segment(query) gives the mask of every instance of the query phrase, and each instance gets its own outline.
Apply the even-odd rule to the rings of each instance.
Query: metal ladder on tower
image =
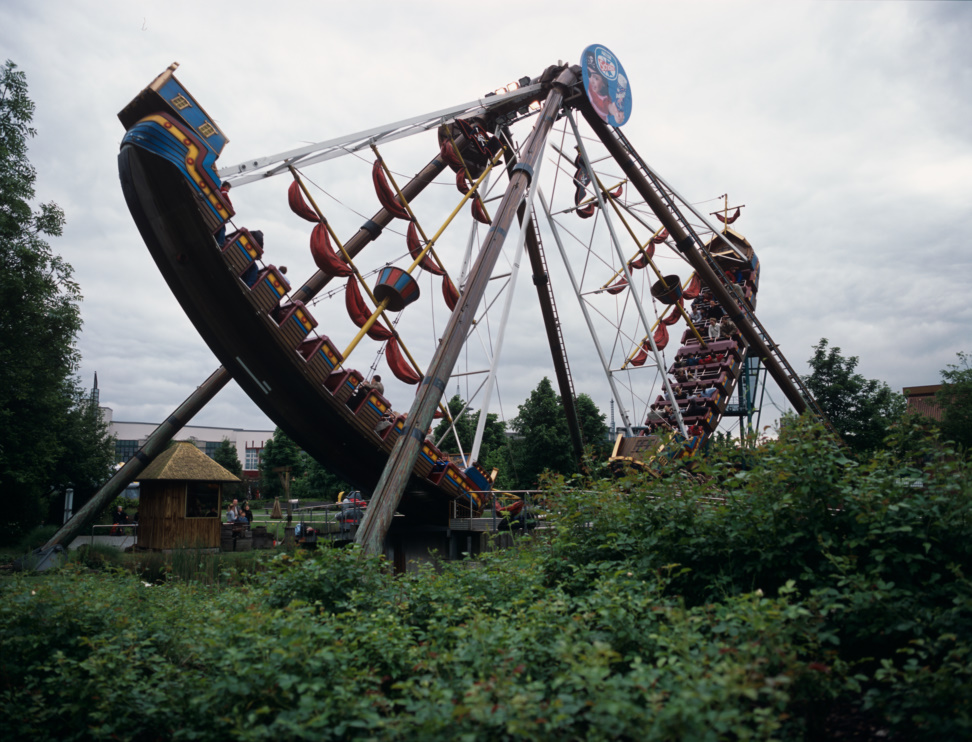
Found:
[[[797,388],[809,408],[825,427],[839,439],[839,435],[829,419],[804,383],[802,379],[782,353],[754,312],[732,283],[718,266],[694,227],[683,215],[675,200],[675,195],[647,165],[619,129],[612,126],[613,135],[629,154],[651,186],[666,204],[672,215],[692,238],[701,254],[725,287],[736,299],[739,307],[762,338],[774,358],[785,370],[788,378]]]

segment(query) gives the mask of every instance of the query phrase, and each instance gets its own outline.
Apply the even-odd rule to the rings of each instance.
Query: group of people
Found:
[[[679,371],[689,371],[696,366],[703,366],[715,363],[721,363],[725,358],[728,352],[724,351],[716,352],[707,351],[688,355],[677,356],[674,363],[676,381],[688,379],[678,379]]]
[[[692,304],[690,315],[693,324],[697,326],[710,323],[713,320],[719,320],[726,314],[724,308],[717,302],[708,295],[701,295]]]
[[[706,430],[702,423],[720,392],[714,382],[704,388],[695,388],[693,395],[679,385],[704,380],[706,372],[702,367],[723,362],[727,357],[728,351],[713,352],[707,348],[699,348],[698,352],[677,356],[671,371],[674,385],[676,402],[687,400],[687,404],[681,407],[682,419],[693,423],[686,426],[686,431],[691,438],[705,435]],[[712,342],[725,339],[738,339],[738,326],[727,316],[724,308],[713,298],[710,290],[705,288],[691,305],[690,318],[693,324],[705,331],[705,342]],[[658,401],[649,412],[646,425],[652,432],[661,427],[675,428],[676,423],[675,412],[670,402]],[[732,269],[725,271],[726,278],[743,297],[752,290],[748,282],[752,274],[752,270]]]
[[[660,408],[650,410],[645,424],[655,433],[660,426],[672,429],[676,429],[676,421],[674,411],[670,405],[666,405]],[[683,410],[682,415],[683,419],[699,417],[706,413],[706,408],[692,398],[688,407]],[[690,437],[704,435],[704,429],[700,421],[686,426],[686,431]]]
[[[755,284],[751,284],[747,283],[752,275],[752,269],[744,270],[739,268],[725,271],[726,278],[732,285],[738,295],[748,302],[751,308],[755,310]]]
[[[712,301],[710,306],[697,309],[693,307],[690,318],[696,327],[705,329],[707,340],[711,342],[723,339],[730,339],[738,333],[738,327],[725,313],[721,306]]]
[[[734,334],[738,332],[738,329],[734,322],[728,317],[723,317],[721,320],[711,319],[707,329],[707,334],[709,341],[717,341],[721,339],[731,339]]]
[[[700,423],[719,392],[715,385],[696,390],[690,397],[689,392],[678,388],[680,384],[701,380],[706,372],[702,367],[723,362],[727,356],[727,351],[714,352],[700,349],[697,353],[677,356],[672,371],[673,382],[676,386],[675,400],[687,400],[687,404],[681,411],[683,419],[694,419],[693,424],[686,427],[686,431],[690,437],[705,435],[705,430]],[[712,298],[707,289],[693,303],[691,317],[693,324],[706,327],[707,341],[712,342],[722,339],[730,339],[739,332],[736,324],[726,316],[725,310]],[[670,403],[656,404],[645,423],[651,429],[663,426],[674,428],[676,423],[675,413]]]
[[[232,503],[227,510],[227,523],[232,524],[250,525],[254,517],[249,505],[247,501],[241,507],[237,499],[233,499]]]
[[[364,516],[364,509],[367,505],[360,492],[356,491],[352,491],[346,496],[342,493],[339,494],[340,513],[337,518],[340,524],[340,532],[342,535],[349,534],[352,526],[358,526]]]

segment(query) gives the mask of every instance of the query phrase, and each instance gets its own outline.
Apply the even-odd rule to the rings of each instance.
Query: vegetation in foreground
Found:
[[[815,429],[800,421],[754,453],[746,466],[714,462],[707,484],[677,473],[663,482],[627,481],[552,486],[549,499],[560,514],[552,535],[483,557],[477,564],[448,563],[396,578],[379,562],[346,549],[277,557],[243,582],[174,578],[157,585],[125,572],[66,568],[54,574],[11,577],[0,584],[0,736],[6,739],[639,739],[819,739],[839,717],[906,739],[968,739],[972,725],[972,627],[970,481],[968,463],[919,427],[899,428],[869,464],[856,466]]]

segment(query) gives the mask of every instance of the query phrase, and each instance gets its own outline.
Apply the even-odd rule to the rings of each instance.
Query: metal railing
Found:
[[[90,534],[86,536],[79,536],[78,539],[88,538],[88,544],[101,543],[117,546],[123,549],[137,544],[137,523],[123,524],[92,525]],[[108,538],[123,539],[121,543],[117,543],[114,541],[95,540]]]

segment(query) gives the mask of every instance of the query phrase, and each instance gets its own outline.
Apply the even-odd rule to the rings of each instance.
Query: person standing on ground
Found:
[[[122,505],[118,505],[113,517],[113,525],[110,531],[110,535],[114,535],[118,532],[122,532],[124,530],[119,527],[129,523],[129,518]]]

